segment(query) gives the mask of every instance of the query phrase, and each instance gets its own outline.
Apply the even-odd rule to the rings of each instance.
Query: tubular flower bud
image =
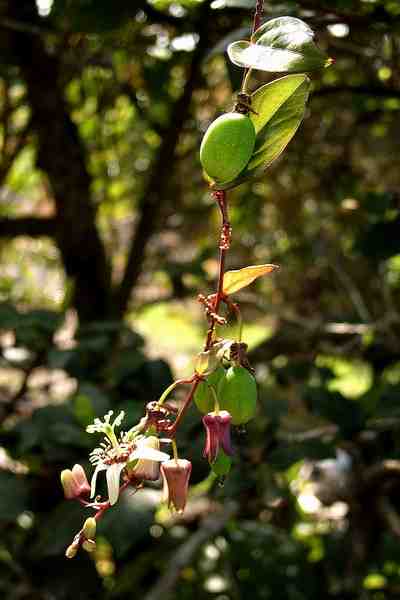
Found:
[[[61,481],[66,499],[72,499],[89,495],[90,491],[90,487],[84,470],[82,466],[76,463],[72,469],[72,471],[68,469],[62,471],[61,476]]]
[[[94,517],[90,517],[85,520],[83,527],[83,534],[86,539],[90,540],[94,540],[96,535],[96,520]]]
[[[230,436],[230,427],[232,418],[229,412],[222,410],[217,413],[213,412],[209,413],[203,417],[203,423],[206,429],[206,440],[203,452],[203,456],[207,458],[210,463],[214,462],[218,454],[220,448],[222,448],[226,455],[233,456],[233,451]]]
[[[159,478],[160,474],[160,461],[153,460],[146,458],[140,458],[131,473],[136,479],[141,480],[155,481]],[[159,439],[155,436],[150,436],[145,438],[142,444],[142,448],[149,448],[154,450],[159,451],[160,447]]]
[[[172,459],[161,464],[161,472],[164,484],[163,491],[163,501],[168,502],[168,507],[175,510],[179,513],[183,512],[186,505],[189,480],[192,468],[191,462],[185,459]]]
[[[79,543],[78,542],[74,542],[66,549],[65,556],[70,559],[75,557],[78,551],[79,547]]]

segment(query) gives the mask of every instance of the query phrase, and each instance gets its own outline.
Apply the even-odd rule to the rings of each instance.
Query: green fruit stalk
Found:
[[[215,398],[209,385],[213,386],[218,398],[220,382],[224,379],[226,371],[223,367],[219,367],[207,377],[206,381],[201,381],[196,390],[194,397],[194,402],[201,413],[206,414],[214,411],[215,405]]]
[[[245,424],[255,415],[257,400],[257,387],[255,379],[249,371],[243,367],[239,366],[231,366],[228,370],[219,387],[219,396],[220,408],[229,412],[232,418],[232,423],[235,425]]]
[[[200,149],[200,160],[206,174],[218,183],[226,183],[231,181],[242,172],[250,160],[255,146],[256,134],[254,126],[248,115],[232,112],[223,115],[218,118],[210,125],[203,138]]]

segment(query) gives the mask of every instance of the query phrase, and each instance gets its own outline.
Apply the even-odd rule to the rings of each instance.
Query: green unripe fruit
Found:
[[[201,381],[196,390],[194,397],[194,402],[201,413],[205,414],[214,411],[215,403],[215,398],[213,393],[209,386],[212,385],[218,397],[219,384],[225,376],[226,371],[223,367],[219,367],[209,375],[205,381]]]
[[[227,371],[225,377],[221,383],[219,391],[220,408],[229,412],[232,417],[232,423],[235,425],[245,424],[255,415],[257,400],[257,387],[256,382],[252,374],[246,369],[240,366],[232,366]]]
[[[223,450],[219,450],[218,454],[215,460],[211,465],[211,468],[214,473],[219,476],[227,476],[231,468],[232,462],[231,458],[225,454]]]
[[[247,115],[232,112],[223,115],[218,118],[210,125],[203,138],[200,149],[200,160],[207,175],[218,182],[223,183],[233,180],[247,165],[252,155],[255,146],[256,134],[254,126],[251,120]]]

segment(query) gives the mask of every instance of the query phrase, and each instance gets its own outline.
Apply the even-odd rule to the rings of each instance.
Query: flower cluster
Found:
[[[78,464],[61,472],[61,481],[66,499],[73,499],[95,512],[95,516],[88,518],[67,549],[66,557],[73,558],[80,547],[90,553],[96,549],[95,535],[98,521],[104,512],[116,504],[122,491],[128,488],[137,490],[147,482],[163,482],[162,500],[172,510],[182,514],[187,502],[192,465],[188,459],[179,458],[175,436],[179,423],[192,400],[204,415],[202,420],[205,428],[205,443],[203,453],[216,477],[225,477],[230,469],[233,452],[231,440],[231,424],[246,422],[254,410],[255,402],[252,374],[241,364],[247,364],[244,352],[238,352],[238,344],[229,340],[215,340],[207,351],[200,354],[196,362],[196,372],[189,380],[178,380],[165,391],[157,402],[151,401],[146,407],[146,413],[139,423],[127,431],[120,430],[125,414],[121,412],[115,416],[111,410],[101,419],[97,418],[87,428],[88,433],[102,435],[100,443],[91,453],[89,458],[94,468],[90,483],[82,466]],[[179,385],[192,385],[186,400],[180,411],[166,402],[167,396]],[[108,497],[103,498],[98,489],[98,475],[104,471]],[[236,391],[232,397],[232,389]]]
[[[95,468],[91,482],[91,499],[95,496],[97,477],[100,471],[106,471],[106,477],[109,500],[111,506],[117,502],[119,496],[121,473],[125,470],[126,480],[131,482],[158,479],[159,463],[169,459],[169,455],[159,450],[160,443],[157,437],[141,435],[133,429],[126,433],[122,432],[118,438],[115,429],[120,426],[124,417],[123,411],[114,419],[113,423],[109,422],[113,413],[111,410],[104,418],[103,422],[99,419],[95,420],[94,424],[87,427],[88,433],[104,433],[105,441],[91,453],[90,459]]]

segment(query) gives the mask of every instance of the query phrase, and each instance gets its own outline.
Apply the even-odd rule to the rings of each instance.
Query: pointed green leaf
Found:
[[[228,46],[228,54],[231,61],[238,66],[271,72],[285,72],[296,73],[320,69],[330,65],[332,61],[321,51],[317,47],[313,42],[314,34],[310,27],[299,19],[291,17],[280,17],[268,21],[256,31],[252,38],[251,42],[245,41],[236,41]]]
[[[271,273],[279,268],[277,265],[269,264],[262,265],[253,265],[237,270],[227,271],[224,276],[224,280],[223,291],[225,295],[231,294],[249,285],[258,278],[264,275]]]
[[[309,95],[310,81],[306,75],[289,75],[274,81],[259,88],[252,96],[252,107],[255,113],[249,113],[255,127],[257,137],[253,154],[244,171],[234,180],[224,185],[213,184],[212,189],[229,189],[235,187],[247,180],[262,175],[266,168],[280,155],[294,135],[303,118],[306,104]]]

